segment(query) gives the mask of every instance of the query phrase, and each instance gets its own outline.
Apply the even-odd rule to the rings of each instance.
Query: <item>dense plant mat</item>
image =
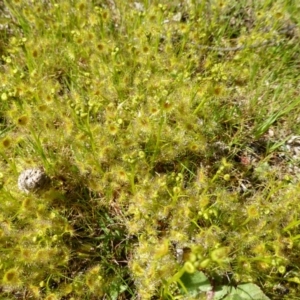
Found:
[[[204,1],[120,1],[116,0],[90,1],[55,0],[33,1],[0,1],[0,166],[0,299],[233,299],[299,299],[300,292],[299,177],[300,149],[300,103],[299,88],[300,61],[299,34],[300,7],[297,1],[280,0],[274,1],[226,0]]]

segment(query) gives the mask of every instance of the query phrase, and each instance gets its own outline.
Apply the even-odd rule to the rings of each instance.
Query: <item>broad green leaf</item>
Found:
[[[243,300],[245,299],[241,297],[237,294],[232,294],[228,295],[225,299],[224,297],[223,300]]]
[[[213,300],[223,300],[226,295],[229,295],[232,290],[234,290],[236,289],[230,286],[222,285],[224,286],[217,286],[214,290],[214,296]]]
[[[226,297],[222,300],[270,300],[261,290],[258,286],[252,283],[247,283],[239,285]]]
[[[120,285],[118,282],[114,282],[110,288],[109,294],[110,296],[110,300],[117,300],[120,294],[127,290],[128,288],[128,286],[123,284]]]
[[[180,281],[184,287],[184,290],[182,287],[182,290],[189,293],[189,294],[196,295],[200,292],[206,292],[211,290],[212,288],[209,281],[203,272],[195,271],[197,272],[195,272],[191,274],[186,272],[181,276]]]

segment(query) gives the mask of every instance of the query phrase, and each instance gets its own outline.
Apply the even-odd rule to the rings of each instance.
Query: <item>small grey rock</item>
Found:
[[[38,190],[46,188],[49,185],[50,179],[46,174],[43,169],[39,168],[31,168],[33,169],[28,169],[23,171],[19,176],[18,181],[18,186],[20,190],[26,193],[33,192],[37,191]]]
[[[292,156],[293,159],[295,159],[299,160],[300,158],[300,136],[293,136],[287,141],[286,145],[287,144],[286,146],[288,150]]]

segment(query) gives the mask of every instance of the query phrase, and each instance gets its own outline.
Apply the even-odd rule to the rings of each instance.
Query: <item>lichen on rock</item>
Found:
[[[42,168],[33,168],[31,169],[27,169],[22,172],[19,176],[18,181],[18,186],[20,190],[26,193],[33,192],[43,189],[44,189],[49,185],[50,179],[47,175]]]

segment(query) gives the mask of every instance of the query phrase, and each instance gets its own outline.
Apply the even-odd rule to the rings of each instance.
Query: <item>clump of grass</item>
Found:
[[[297,266],[299,253],[298,218],[299,177],[295,174],[299,161],[285,145],[291,135],[299,135],[299,89],[297,84],[299,63],[299,9],[290,1],[256,2],[226,0],[209,3],[157,1],[128,3],[123,1],[88,2],[54,1],[5,1],[2,9],[10,22],[6,29],[1,28],[0,147],[1,162],[0,191],[1,210],[0,223],[1,294],[9,300],[18,297],[52,299],[155,299],[176,299],[181,296],[180,277],[184,272],[191,274],[201,271],[214,283],[233,285],[250,282],[257,284],[271,299],[295,299],[299,293],[300,274]],[[40,193],[23,194],[17,187],[18,174],[25,169],[41,166],[52,180],[49,189]],[[175,255],[184,252],[181,258]]]

